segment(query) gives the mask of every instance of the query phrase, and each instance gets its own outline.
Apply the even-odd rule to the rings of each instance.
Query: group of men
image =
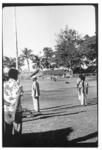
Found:
[[[15,133],[14,132],[16,124],[15,123],[15,119],[17,108],[18,106],[22,106],[19,104],[21,104],[20,100],[23,93],[22,87],[18,81],[19,77],[19,71],[13,68],[9,70],[8,75],[8,79],[4,81],[3,85],[4,95],[3,100],[4,98],[4,105],[3,103],[4,109],[4,132],[8,132],[7,129],[9,124],[11,128],[11,132]],[[33,79],[32,88],[32,93],[33,105],[34,111],[38,113],[39,115],[40,111],[39,101],[40,91],[39,84],[37,80],[38,74],[39,74],[39,70],[37,70],[31,75],[32,81]],[[79,75],[79,79],[77,80],[78,98],[80,102],[81,105],[87,105],[86,98],[87,100],[88,88],[88,84],[85,80],[85,76],[83,75]]]

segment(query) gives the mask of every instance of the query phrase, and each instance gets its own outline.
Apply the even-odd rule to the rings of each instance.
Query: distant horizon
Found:
[[[87,33],[90,37],[95,35],[96,26],[95,28],[95,10],[93,6],[91,5],[83,5],[69,6],[71,5],[65,6],[52,6],[48,5],[50,6],[35,6],[29,7],[31,6],[23,7],[16,7],[16,20],[17,24],[18,44],[18,51],[20,56],[22,50],[25,48],[31,49],[35,55],[39,55],[42,51],[44,47],[51,47],[53,51],[54,50],[56,50],[54,48],[56,44],[56,37],[55,35],[59,33],[61,29],[65,29],[65,26],[68,25],[69,29],[73,29],[77,31],[82,37],[86,35]],[[15,28],[14,7],[5,7],[3,10],[3,56],[12,57],[16,57],[16,53]]]

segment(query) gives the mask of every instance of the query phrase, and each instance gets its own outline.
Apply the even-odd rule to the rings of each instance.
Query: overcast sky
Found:
[[[54,47],[56,43],[56,37],[55,35],[59,33],[62,28],[63,30],[67,24],[69,28],[74,29],[80,34],[83,36],[87,33],[90,37],[91,36],[95,34],[95,11],[94,7],[90,5],[71,6],[65,5],[67,6],[36,6],[16,7],[16,18],[17,26],[18,40],[18,44],[19,54],[21,54],[21,50],[25,48],[32,49],[34,54],[39,54],[41,50],[42,51],[44,47],[51,47],[54,51]],[[14,11],[14,7],[5,7],[3,10],[3,54],[4,56],[8,56],[15,57],[16,55],[16,51],[15,30],[15,22]]]

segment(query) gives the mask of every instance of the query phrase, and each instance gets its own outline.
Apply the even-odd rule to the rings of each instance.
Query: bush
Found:
[[[96,66],[91,66],[89,67],[85,70],[80,67],[77,67],[73,69],[73,74],[88,73],[96,73],[97,71],[97,70]]]
[[[97,68],[95,67],[97,66],[91,66],[87,68],[86,73],[96,73]]]
[[[78,74],[85,73],[85,70],[80,67],[77,67],[73,69],[73,74]]]
[[[60,69],[62,70],[49,70],[43,71],[43,75],[54,75],[57,76],[55,75],[62,76],[64,73],[64,69]]]

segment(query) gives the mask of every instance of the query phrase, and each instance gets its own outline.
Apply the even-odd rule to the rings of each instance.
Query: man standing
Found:
[[[78,80],[77,78],[77,85],[78,95],[78,99],[80,102],[81,104],[81,86],[80,88],[81,83],[80,85],[82,76],[80,73]]]
[[[88,84],[85,80],[85,76],[84,75],[80,75],[79,78],[79,80],[77,82],[78,94],[78,98],[82,106],[83,105],[87,105],[87,101],[86,103],[87,99],[88,89]]]
[[[39,84],[37,80],[37,75],[38,71],[37,70],[34,74],[33,72],[32,80],[33,78],[32,91],[32,95],[33,103],[34,111],[36,112],[40,112],[39,100],[40,92]]]
[[[4,131],[5,135],[9,135],[8,134],[10,135],[15,134],[14,131],[15,130],[16,130],[15,126],[16,126],[15,120],[16,116],[16,112],[17,110],[18,104],[20,101],[20,97],[22,93],[22,86],[17,84],[19,83],[17,82],[19,73],[18,70],[12,68],[12,69],[9,70],[8,75],[8,79],[6,82],[5,80],[3,86],[3,90],[4,94],[3,97],[4,103],[3,101],[4,111]]]

